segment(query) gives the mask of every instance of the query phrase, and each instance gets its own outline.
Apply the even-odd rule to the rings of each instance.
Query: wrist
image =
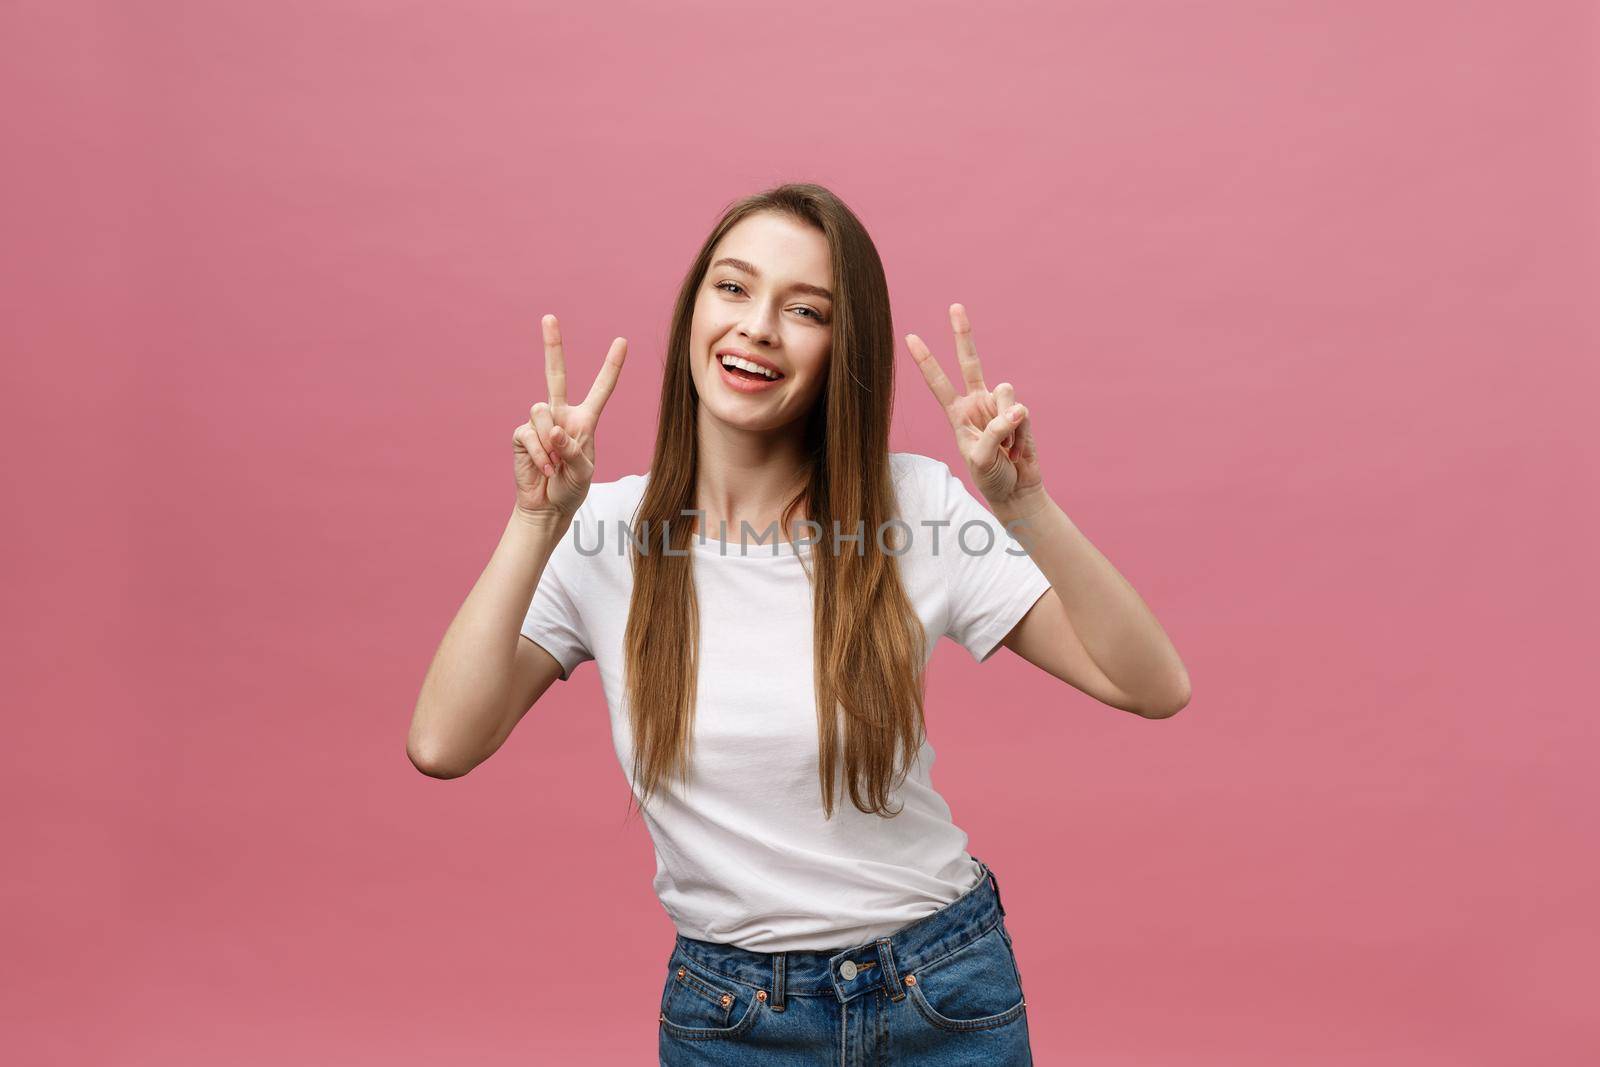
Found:
[[[516,504],[510,521],[519,527],[550,535],[558,539],[565,534],[572,521],[573,516],[553,511],[529,511]]]
[[[991,503],[991,507],[996,517],[1006,524],[1016,521],[1025,521],[1044,512],[1053,503],[1041,483],[1013,495],[999,503]]]

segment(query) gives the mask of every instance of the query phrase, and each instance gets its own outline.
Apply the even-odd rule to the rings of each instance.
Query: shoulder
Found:
[[[936,481],[949,471],[949,467],[944,461],[914,452],[898,452],[890,451],[889,456],[891,470],[897,479],[910,478],[919,481]]]
[[[597,547],[620,542],[625,535],[620,531],[631,528],[635,512],[644,492],[648,474],[634,474],[607,481],[592,481],[584,501],[577,510],[557,550],[556,556],[579,554],[589,559],[607,560],[618,554],[607,551],[597,551]]]
[[[629,474],[613,480],[592,482],[584,502],[579,508],[578,516],[591,520],[611,521],[615,519],[630,522],[634,512],[643,495],[648,478],[648,472],[641,474]]]
[[[914,499],[924,506],[921,510],[941,500],[953,472],[945,462],[936,458],[912,452],[889,452],[891,472],[897,493],[903,498]]]
[[[558,569],[575,567],[566,581],[586,581],[588,576],[618,560],[627,572],[627,554],[618,549],[634,522],[634,513],[645,493],[646,474],[630,474],[605,482],[589,482],[589,491],[550,559],[550,565]]]

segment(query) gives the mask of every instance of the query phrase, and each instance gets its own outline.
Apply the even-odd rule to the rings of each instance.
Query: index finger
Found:
[[[546,314],[542,319],[542,329],[545,352],[545,367],[549,404],[558,411],[565,406],[566,375],[563,348],[559,324],[555,314]]]
[[[950,315],[957,356],[968,391],[986,391],[978,356],[972,336],[971,325],[964,306],[958,303],[950,306]]]
[[[944,373],[936,358],[916,334],[908,334],[905,339],[907,346],[935,397],[951,418],[950,411],[957,398],[956,392]]]
[[[619,337],[614,339],[605,359],[582,405],[591,411],[593,417],[597,420],[616,385],[625,358],[627,343],[625,338]]]

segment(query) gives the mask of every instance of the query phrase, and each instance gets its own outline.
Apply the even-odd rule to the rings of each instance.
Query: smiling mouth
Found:
[[[755,382],[769,382],[781,380],[785,377],[781,373],[765,371],[752,362],[733,357],[719,355],[714,357],[721,367],[728,373],[738,378]]]

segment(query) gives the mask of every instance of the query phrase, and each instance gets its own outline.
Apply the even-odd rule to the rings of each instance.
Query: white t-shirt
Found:
[[[674,780],[641,809],[658,858],[653,887],[680,934],[763,952],[837,949],[883,937],[957,899],[977,882],[979,869],[966,849],[967,838],[929,778],[935,752],[926,740],[902,787],[889,795],[894,818],[863,814],[841,789],[831,819],[824,820],[818,770],[811,587],[795,546],[768,533],[764,545],[729,528],[724,543],[714,530],[689,542],[701,618],[697,701],[689,788]],[[951,637],[982,663],[1050,585],[1042,571],[943,462],[916,453],[890,453],[900,519],[909,526],[910,550],[897,557],[901,581],[928,635],[925,664],[939,635]],[[632,586],[626,533],[649,476],[645,473],[594,484],[542,574],[520,632],[560,661],[563,681],[585,660],[596,660],[609,710],[615,751],[626,778],[634,756],[623,681],[623,642]],[[661,552],[660,534],[653,528],[652,551]],[[876,550],[869,530],[864,550]]]

